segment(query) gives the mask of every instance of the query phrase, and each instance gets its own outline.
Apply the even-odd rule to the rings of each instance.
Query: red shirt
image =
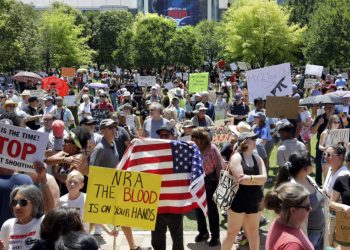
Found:
[[[108,109],[111,111],[109,112],[114,112],[114,110],[113,106],[109,103],[105,101],[98,104],[98,109]]]
[[[299,227],[299,229],[292,228],[284,225],[282,225],[276,218],[270,226],[267,237],[265,245],[265,250],[313,250],[314,248],[312,244]]]

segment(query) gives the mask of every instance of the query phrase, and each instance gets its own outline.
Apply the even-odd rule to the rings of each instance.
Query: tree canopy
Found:
[[[327,66],[336,67],[350,67],[350,62],[349,58],[350,50],[350,6],[348,0],[325,0],[321,3],[320,3],[317,10],[311,19],[308,30],[305,34],[304,43],[304,53],[307,60],[311,63]]]
[[[277,3],[264,0],[248,0],[244,1],[238,1],[237,5],[233,4],[225,14],[222,22],[221,35],[221,40],[224,50],[224,57],[230,60],[241,60],[249,63],[254,67],[263,67],[267,65],[271,65],[294,60],[293,53],[298,50],[298,47],[301,43],[301,35],[304,30],[297,25],[288,25],[288,21],[289,17],[288,12],[284,11]]]

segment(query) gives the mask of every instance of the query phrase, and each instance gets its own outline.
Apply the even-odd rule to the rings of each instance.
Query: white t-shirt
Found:
[[[40,227],[42,222],[44,218],[44,215],[38,219],[39,218],[34,218],[28,223],[24,225],[18,224],[16,218],[12,218],[5,221],[1,228],[2,236],[2,240],[4,241],[5,249],[9,249],[9,250],[13,249],[24,250],[30,249],[40,238]]]
[[[324,184],[324,190],[327,196],[330,197],[331,197],[333,191],[333,187],[336,180],[339,176],[342,176],[350,174],[350,172],[347,166],[341,166],[334,174],[331,168],[329,168]]]
[[[59,207],[67,207],[74,208],[78,210],[82,221],[83,221],[84,215],[84,207],[86,198],[86,194],[82,192],[81,192],[79,196],[79,197],[74,200],[70,200],[68,197],[68,194],[64,195],[65,196],[60,197]],[[88,231],[89,227],[89,224],[87,223],[83,223],[84,225],[85,230]]]

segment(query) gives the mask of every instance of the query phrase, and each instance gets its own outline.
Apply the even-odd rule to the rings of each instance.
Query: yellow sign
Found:
[[[207,72],[203,72],[205,73],[191,73],[189,76],[189,92],[192,93],[197,93],[205,91],[209,90],[208,89],[209,77],[209,73]]]
[[[90,167],[88,185],[84,213],[84,221],[93,223],[108,224],[140,228],[148,230],[154,230],[156,221],[160,190],[162,177],[159,175],[140,172],[127,171],[98,167]]]

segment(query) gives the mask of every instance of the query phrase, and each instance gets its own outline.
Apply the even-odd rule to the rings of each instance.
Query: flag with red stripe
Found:
[[[204,179],[203,160],[200,151],[196,145],[191,145],[185,142],[164,140],[160,139],[137,139],[129,146],[118,165],[117,168],[123,170],[144,172],[162,175],[162,180],[158,213],[170,213],[181,214],[189,212],[196,207],[200,207],[206,215],[207,213],[207,206]]]

